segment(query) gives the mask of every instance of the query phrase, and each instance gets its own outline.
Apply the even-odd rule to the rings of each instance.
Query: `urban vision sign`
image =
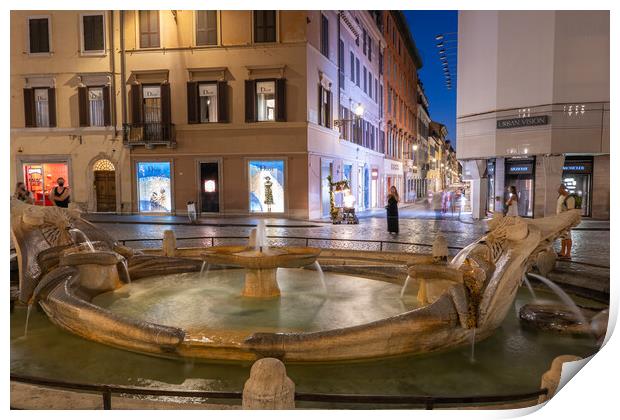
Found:
[[[523,127],[531,126],[546,125],[549,123],[549,118],[547,115],[538,116],[507,119],[501,120],[497,120],[497,129],[503,129]]]

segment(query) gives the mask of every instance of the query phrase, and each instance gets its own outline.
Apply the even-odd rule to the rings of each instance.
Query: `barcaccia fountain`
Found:
[[[20,302],[31,305],[38,304],[53,323],[65,330],[87,339],[131,351],[166,357],[249,361],[269,356],[290,362],[330,362],[380,358],[408,354],[420,354],[466,346],[491,336],[510,311],[525,274],[534,264],[553,258],[551,248],[554,241],[563,231],[580,223],[579,211],[569,211],[555,216],[532,220],[497,215],[489,224],[489,232],[448,261],[445,240],[438,239],[433,255],[380,252],[367,252],[364,258],[380,263],[388,261],[407,266],[408,278],[387,282],[365,277],[328,273],[328,291],[317,288],[316,261],[346,265],[362,259],[359,252],[297,247],[266,247],[262,229],[256,230],[248,246],[179,248],[170,236],[161,248],[137,251],[120,245],[106,233],[81,218],[79,212],[57,208],[44,208],[11,201],[11,230],[20,266]],[[94,243],[91,250],[70,234],[73,228],[82,232]],[[201,277],[198,273],[204,264],[221,268]]]

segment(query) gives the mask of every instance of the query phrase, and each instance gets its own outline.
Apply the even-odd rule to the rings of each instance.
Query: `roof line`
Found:
[[[393,15],[398,27],[400,32],[404,35],[405,41],[410,54],[412,57],[417,69],[423,68],[423,62],[414,40],[402,11],[392,10],[391,12]]]

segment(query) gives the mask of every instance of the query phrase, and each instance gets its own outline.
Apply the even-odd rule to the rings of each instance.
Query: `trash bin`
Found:
[[[192,201],[188,201],[187,204],[187,212],[189,219],[190,223],[196,223],[197,218],[196,214],[196,210],[195,203]]]

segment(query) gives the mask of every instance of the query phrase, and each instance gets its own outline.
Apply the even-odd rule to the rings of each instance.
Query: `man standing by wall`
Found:
[[[561,184],[558,190],[559,195],[557,200],[556,211],[557,214],[570,210],[575,209],[576,205],[576,200],[567,190],[564,184]],[[571,259],[571,253],[572,243],[571,231],[569,228],[561,234],[561,250],[559,256],[562,259]]]

